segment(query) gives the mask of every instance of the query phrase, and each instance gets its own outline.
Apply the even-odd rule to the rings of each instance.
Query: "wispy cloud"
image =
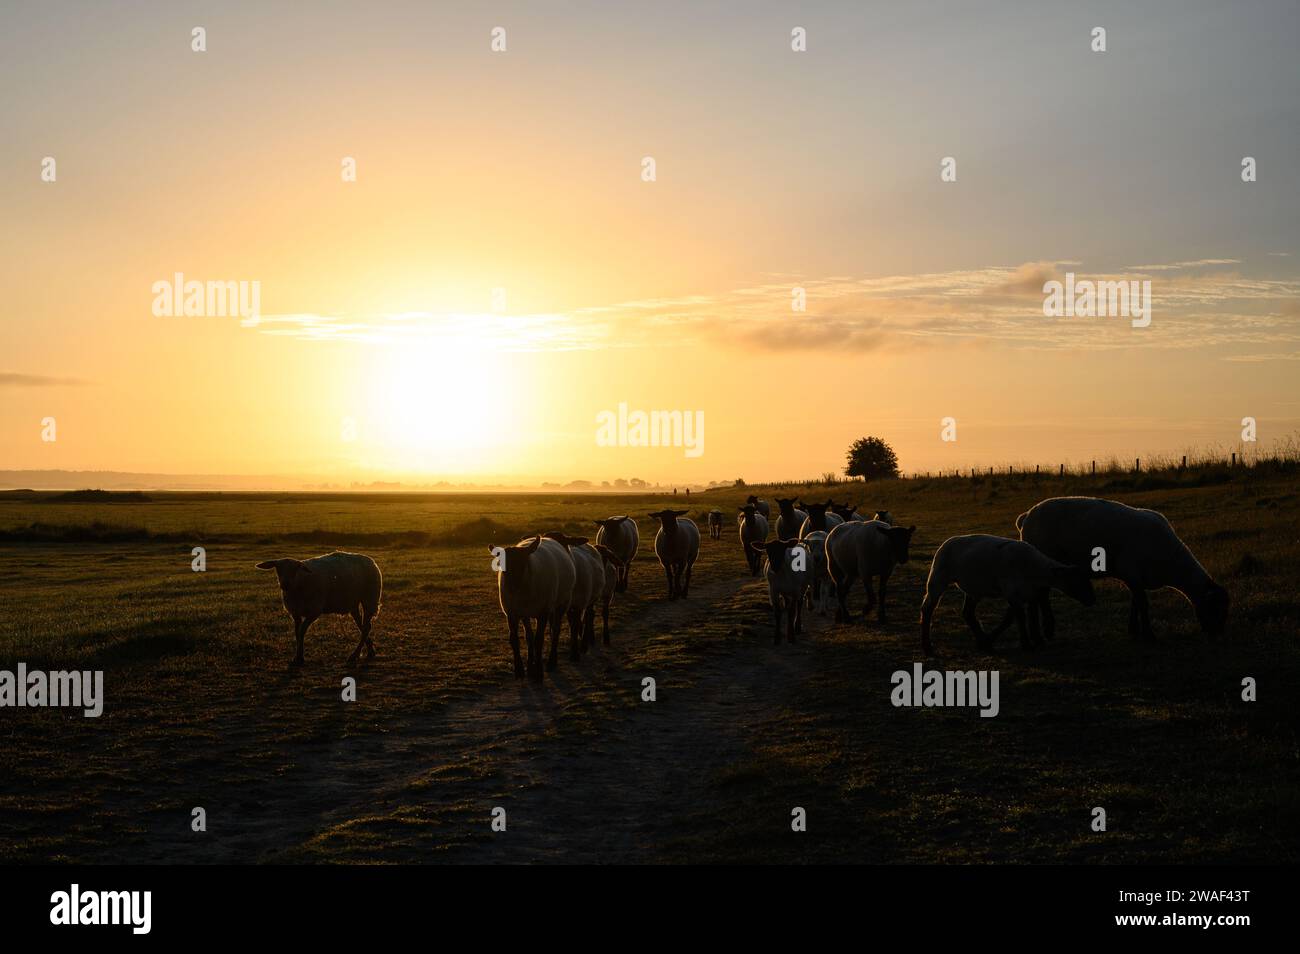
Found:
[[[425,342],[436,346],[509,351],[541,351],[708,345],[744,350],[842,352],[897,351],[940,345],[1000,346],[1040,350],[1129,348],[1134,346],[1176,348],[1247,348],[1262,355],[1285,352],[1300,345],[1300,279],[1250,279],[1228,268],[1236,259],[1207,259],[1137,267],[1121,273],[1089,273],[1076,262],[1050,261],[967,270],[869,278],[769,276],[769,281],[716,294],[652,298],[581,308],[565,314],[439,314],[424,312],[369,316],[265,315],[259,332],[311,339],[340,339],[394,343]],[[1152,272],[1153,324],[1134,330],[1127,320],[1110,318],[1048,319],[1042,315],[1043,284],[1063,277],[1067,270],[1093,280],[1127,281]],[[796,288],[804,292],[806,311],[792,308]]]
[[[0,372],[0,387],[30,387],[84,386],[92,382],[77,378],[27,374],[14,372]]]

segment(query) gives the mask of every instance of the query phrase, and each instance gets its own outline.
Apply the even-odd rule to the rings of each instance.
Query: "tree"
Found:
[[[881,439],[876,437],[864,437],[855,441],[848,451],[845,472],[848,477],[861,477],[865,480],[895,477],[899,475],[897,456],[893,449]]]

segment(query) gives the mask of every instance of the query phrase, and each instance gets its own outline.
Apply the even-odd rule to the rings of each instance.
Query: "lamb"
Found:
[[[885,623],[885,597],[887,581],[895,565],[908,562],[910,540],[915,530],[914,526],[908,528],[892,527],[880,521],[855,522],[850,520],[831,530],[826,541],[828,570],[834,584],[838,603],[836,622],[847,622],[852,620],[846,601],[850,586],[858,577],[862,578],[867,597],[864,618],[875,603],[870,581],[873,576],[880,577],[878,622]]]
[[[762,515],[766,519],[770,520],[770,505],[767,501],[760,499],[753,495],[747,497],[746,503],[755,507],[756,511]]]
[[[945,541],[934,554],[920,616],[922,648],[926,656],[931,653],[931,621],[933,612],[948,586],[955,583],[965,595],[961,614],[974,635],[981,650],[990,652],[996,639],[1014,616],[1020,633],[1022,648],[1042,644],[1044,635],[1040,629],[1038,612],[1049,588],[1056,587],[1087,607],[1096,601],[1090,578],[1084,567],[1066,565],[1046,556],[1028,543],[984,534],[953,536]],[[985,633],[975,613],[980,600],[988,597],[1005,598],[1009,605],[1005,617],[993,632]],[[1027,633],[1025,607],[1029,607]]]
[[[1147,591],[1168,586],[1180,592],[1194,607],[1202,632],[1215,637],[1225,632],[1230,602],[1228,592],[1213,580],[1178,536],[1165,516],[1153,510],[1136,508],[1114,501],[1088,497],[1057,497],[1040,502],[1015,520],[1021,538],[1059,562],[1088,567],[1095,577],[1113,577],[1124,583],[1131,592],[1129,634],[1152,639]],[[1046,598],[1041,603],[1047,625],[1055,625]],[[1093,552],[1100,547],[1105,557],[1104,569],[1093,570],[1094,562],[1101,555]]]
[[[800,539],[804,539],[811,531],[827,531],[844,522],[844,518],[837,514],[826,512],[834,505],[829,500],[824,504],[804,504],[808,517],[801,526],[799,534]]]
[[[685,516],[686,510],[677,511],[665,509],[648,515],[662,522],[654,541],[655,553],[666,574],[670,599],[687,598],[693,565],[697,558],[700,544],[700,535],[696,524]]]
[[[361,634],[360,641],[348,660],[349,666],[356,662],[364,645],[369,660],[376,655],[370,633],[373,620],[379,611],[382,595],[382,576],[375,561],[365,555],[337,551],[304,561],[286,558],[256,563],[258,569],[275,570],[282,593],[283,605],[294,620],[296,653],[292,666],[304,665],[303,645],[306,632],[318,617],[325,614],[351,615]]]
[[[625,515],[594,521],[599,528],[596,538],[596,545],[607,545],[622,564],[617,587],[618,592],[626,592],[629,582],[631,564],[639,549],[639,532],[636,521]]]
[[[516,677],[523,678],[526,673],[520,657],[518,630],[522,620],[527,639],[528,661],[527,677],[536,683],[543,680],[543,655],[546,625],[550,624],[552,635],[550,653],[546,668],[553,671],[556,667],[560,630],[572,598],[577,571],[567,548],[555,540],[536,536],[502,549],[498,565],[499,603],[508,622]],[[532,629],[531,620],[536,620],[536,633]],[[489,550],[497,556],[497,549],[489,545]]]
[[[721,538],[723,523],[723,515],[721,511],[715,508],[708,513],[707,519],[711,538],[716,540]]]
[[[827,598],[832,588],[827,566],[826,549],[827,532],[814,530],[803,536],[800,541],[807,547],[809,554],[810,586],[808,590],[808,605],[810,609],[816,604],[819,614],[825,616]]]
[[[573,562],[575,571],[575,581],[567,612],[570,629],[570,660],[575,661],[590,647],[594,631],[594,619],[595,605],[601,598],[605,583],[605,560],[593,546],[589,545],[586,537],[572,537],[557,531],[545,533],[545,538],[554,540],[566,548]]]
[[[794,506],[797,498],[776,498],[780,513],[776,522],[776,535],[778,539],[792,539],[797,538],[801,527],[808,518],[807,512]]]
[[[774,621],[774,643],[781,644],[781,626],[783,609],[786,617],[786,637],[789,642],[794,643],[796,635],[802,631],[801,617],[803,596],[810,582],[811,570],[809,563],[811,556],[806,546],[796,539],[774,541],[764,544],[755,543],[750,546],[755,552],[765,554],[764,569]]]
[[[750,548],[753,543],[765,543],[769,530],[768,519],[752,504],[748,504],[738,510],[742,516],[738,516],[739,536],[751,576],[757,576],[759,569],[759,555]]]

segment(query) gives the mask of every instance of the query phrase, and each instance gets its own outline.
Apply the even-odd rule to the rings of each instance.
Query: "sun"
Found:
[[[373,462],[391,470],[444,474],[492,469],[492,456],[510,441],[508,378],[500,373],[500,356],[464,341],[445,340],[395,344],[376,357],[370,389],[369,415],[372,450],[382,458]]]

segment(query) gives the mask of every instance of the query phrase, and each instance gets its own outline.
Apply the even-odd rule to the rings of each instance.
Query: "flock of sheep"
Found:
[[[950,584],[964,592],[962,615],[983,650],[991,649],[997,636],[1015,620],[1023,648],[1052,638],[1056,626],[1048,595],[1054,588],[1088,606],[1095,602],[1091,579],[1106,577],[1121,580],[1131,592],[1129,634],[1151,637],[1146,590],[1172,587],[1193,604],[1203,632],[1217,636],[1225,630],[1229,604],[1228,592],[1214,582],[1160,513],[1098,498],[1061,497],[1044,500],[1016,519],[1020,540],[982,534],[949,537],[934,553],[921,610],[921,640],[924,653],[930,654],[932,612]],[[774,539],[769,540],[771,509],[767,502],[751,495],[737,516],[738,534],[750,574],[766,578],[777,644],[785,637],[792,642],[801,631],[804,603],[824,613],[828,594],[837,598],[836,622],[852,621],[846,597],[859,578],[867,595],[864,616],[877,606],[877,620],[885,622],[886,585],[895,565],[908,562],[913,527],[899,528],[886,510],[866,519],[852,506],[778,498]],[[508,547],[489,546],[497,574],[500,607],[507,620],[516,676],[542,681],[546,628],[552,631],[547,669],[555,669],[563,623],[569,621],[571,659],[576,660],[593,644],[595,612],[601,610],[603,643],[609,644],[609,609],[615,593],[626,591],[640,541],[636,520],[622,514],[598,521],[595,542],[557,532],[535,535]],[[383,594],[380,568],[366,555],[337,552],[304,561],[282,559],[256,564],[276,571],[285,607],[295,622],[296,665],[302,665],[304,633],[321,614],[352,615],[362,636],[348,663],[355,663],[364,647],[368,659],[376,654],[369,634]],[[649,515],[659,522],[653,550],[666,576],[668,599],[687,598],[701,539],[697,525],[681,510],[664,509]],[[982,629],[975,608],[986,597],[1007,600],[1006,615],[992,631]],[[711,539],[721,539],[723,513],[714,508],[707,518]],[[520,624],[526,637],[527,666],[520,654]]]

